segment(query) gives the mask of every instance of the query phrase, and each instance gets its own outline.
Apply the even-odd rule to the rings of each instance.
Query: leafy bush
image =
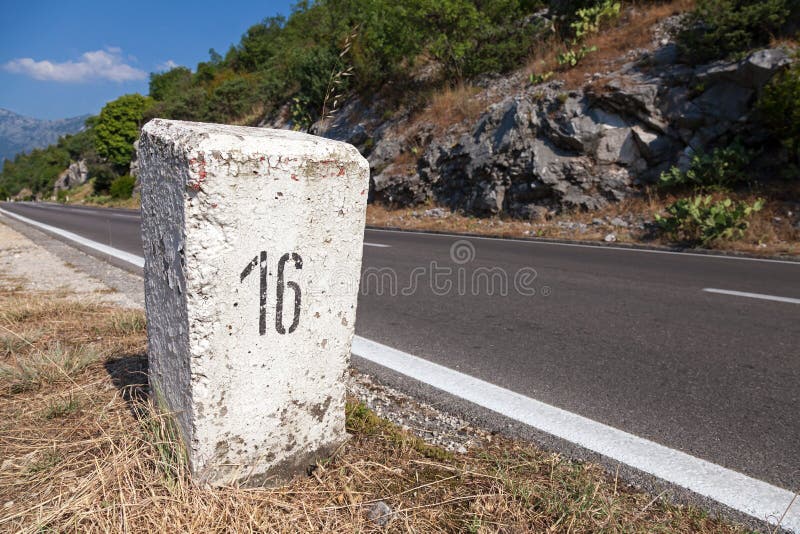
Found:
[[[716,239],[729,239],[740,238],[750,225],[748,220],[753,213],[761,210],[764,205],[763,199],[758,199],[751,205],[744,202],[735,202],[728,198],[718,201],[713,201],[710,195],[680,199],[666,208],[669,217],[663,217],[659,214],[654,215],[656,222],[664,233],[674,240],[697,244],[707,245]]]
[[[105,164],[89,165],[88,172],[89,178],[93,180],[93,191],[95,195],[99,195],[108,194],[112,184],[116,179],[117,175],[109,165]]]
[[[112,197],[118,199],[127,199],[132,197],[136,179],[129,175],[123,175],[113,180],[108,191]]]
[[[698,153],[693,156],[689,168],[684,172],[675,166],[660,175],[660,185],[665,188],[670,188],[684,186],[690,186],[700,189],[713,188],[726,188],[740,182],[746,181],[748,177],[747,168],[752,157],[751,153],[737,142],[726,147],[714,149],[712,153]]]
[[[203,119],[206,108],[207,91],[201,87],[192,87],[184,91],[179,93],[163,102],[157,102],[145,111],[142,121],[144,123],[153,118],[168,118],[178,120],[192,120],[197,121]]]
[[[604,23],[616,19],[620,15],[621,4],[613,0],[605,0],[601,2],[587,5],[577,9],[572,17],[573,21],[569,24],[570,30],[574,37],[571,41],[570,47],[565,51],[557,55],[557,61],[560,66],[574,67],[589,54],[597,50],[596,46],[589,47],[585,45],[577,46],[589,35],[598,32]]]
[[[297,96],[292,98],[290,109],[290,115],[292,123],[292,128],[297,131],[307,131],[313,123],[313,119],[309,111],[309,103],[307,99]]]
[[[149,83],[149,96],[158,101],[162,101],[178,97],[191,86],[192,80],[192,74],[191,70],[185,67],[179,66],[161,73],[151,73]]]
[[[224,81],[214,89],[207,99],[207,104],[204,120],[208,122],[223,123],[231,122],[249,112],[254,102],[252,98],[253,91],[247,80],[241,77],[236,77]]]
[[[679,42],[687,58],[696,63],[700,63],[742,54],[755,47],[768,44],[771,38],[788,27],[787,23],[800,17],[800,0],[698,0],[695,9],[690,16],[685,30],[680,33]]]
[[[551,70],[543,73],[531,73],[529,76],[529,83],[533,85],[538,85],[546,82],[551,79],[554,74]]]
[[[570,27],[576,39],[582,39],[590,34],[598,32],[603,24],[618,19],[620,12],[621,4],[613,0],[605,0],[592,6],[576,10],[575,15],[576,20],[571,23]]]
[[[486,73],[503,73],[519,67],[531,53],[537,43],[549,29],[543,19],[531,19],[528,15],[541,6],[541,2],[526,0],[494,0],[487,2],[468,1],[464,4],[475,4],[477,11],[477,17],[468,31],[452,30],[452,38],[467,50],[461,60],[460,71],[454,69],[450,66],[449,70],[463,78],[470,78]],[[435,26],[431,31],[439,31]]]
[[[549,0],[549,7],[551,11],[555,16],[559,24],[559,28],[564,35],[570,28],[571,23],[577,19],[577,12],[580,10],[590,8],[598,4],[598,0]]]
[[[574,67],[590,53],[595,52],[598,48],[595,46],[588,47],[584,45],[579,48],[575,48],[569,49],[564,52],[557,55],[557,63],[562,66],[566,65],[570,67]]]
[[[800,165],[800,57],[796,62],[786,71],[774,77],[764,90],[757,104],[762,119],[776,139],[780,140],[790,152],[796,163]]]
[[[329,82],[332,71],[342,70],[346,67],[339,60],[339,51],[331,48],[317,48],[298,52],[294,59],[295,64],[292,68],[291,78],[296,81],[300,88],[295,95],[307,106],[306,111],[313,120],[321,113]]]

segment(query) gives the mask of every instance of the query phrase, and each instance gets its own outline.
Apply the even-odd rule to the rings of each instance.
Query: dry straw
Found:
[[[574,462],[498,436],[461,455],[442,450],[380,418],[358,402],[348,403],[347,419],[352,438],[334,458],[320,460],[310,474],[278,488],[207,487],[193,482],[187,474],[184,456],[169,415],[157,411],[145,394],[146,372],[144,320],[139,312],[122,311],[58,298],[10,291],[0,295],[0,352],[3,376],[0,400],[0,531],[15,532],[384,532],[580,532],[617,531],[737,532],[741,529],[709,517],[699,510],[672,506],[660,498],[626,488],[596,466]],[[371,520],[370,510],[390,510]]]

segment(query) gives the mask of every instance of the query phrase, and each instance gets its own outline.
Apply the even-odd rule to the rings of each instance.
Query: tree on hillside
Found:
[[[138,137],[140,129],[144,121],[145,114],[153,104],[153,99],[139,94],[130,94],[121,97],[105,105],[98,116],[94,129],[95,147],[99,156],[109,162],[121,174],[127,172],[133,153],[133,144]]]
[[[149,96],[158,101],[162,101],[178,97],[192,85],[192,74],[191,70],[180,65],[165,72],[150,74],[149,89]]]
[[[295,4],[289,17],[270,17],[248,29],[238,45],[231,47],[223,56],[210,49],[208,61],[201,62],[191,71],[182,67],[151,76],[150,95],[157,101],[147,116],[216,122],[257,124],[261,119],[286,105],[295,125],[316,121],[322,111],[331,81],[338,73],[347,72],[348,76],[340,76],[337,93],[359,92],[366,100],[379,91],[396,96],[422,91],[416,70],[420,64],[431,66],[426,72],[438,73],[438,79],[428,78],[421,84],[449,83],[486,74],[507,72],[523,65],[545,32],[542,21],[532,15],[546,4],[545,0],[299,0]],[[567,4],[588,5],[597,0],[564,0]]]
[[[242,77],[235,77],[220,83],[213,91],[207,100],[207,107],[204,119],[211,122],[217,122],[221,123],[233,120],[243,115],[249,111],[253,104],[253,89],[246,79]]]

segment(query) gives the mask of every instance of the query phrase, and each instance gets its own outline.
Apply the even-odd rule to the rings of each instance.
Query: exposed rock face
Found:
[[[73,188],[86,182],[88,178],[88,168],[85,160],[78,160],[80,161],[71,163],[67,169],[60,174],[54,185],[54,194],[61,190],[67,190]]]
[[[492,214],[504,211],[529,219],[537,206],[595,208],[626,197],[637,183],[652,182],[672,164],[687,165],[691,154],[737,136],[758,136],[749,117],[756,95],[773,74],[789,62],[787,54],[780,50],[760,51],[737,63],[718,63],[695,70],[683,65],[669,64],[662,68],[631,65],[580,91],[558,94],[559,85],[555,83],[513,96],[487,110],[471,132],[454,139],[433,140],[418,165],[426,197],[472,213]]]
[[[412,205],[431,200],[473,214],[495,214],[501,212],[528,219],[540,219],[550,210],[568,208],[596,209],[630,195],[638,185],[656,181],[661,172],[673,165],[687,166],[692,154],[741,137],[747,145],[763,142],[765,136],[750,118],[757,95],[772,76],[791,62],[789,54],[781,49],[760,50],[737,62],[719,62],[695,68],[679,63],[676,45],[662,40],[660,46],[610,74],[593,76],[593,81],[580,90],[566,92],[559,81],[506,92],[508,96],[490,107],[474,124],[454,126],[444,134],[434,135],[422,128],[407,134],[403,128],[407,116],[382,120],[355,98],[330,124],[317,125],[320,135],[352,142],[368,157],[372,171],[371,196],[396,205]],[[395,164],[400,154],[415,150],[406,167]],[[488,83],[487,92],[499,93],[491,86],[504,84],[502,78]]]

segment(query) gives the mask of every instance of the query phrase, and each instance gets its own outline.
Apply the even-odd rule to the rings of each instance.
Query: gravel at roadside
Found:
[[[112,274],[108,266],[100,265],[102,262],[54,240],[37,231],[30,229],[43,237],[42,241],[53,240],[49,247],[38,244],[18,230],[19,225],[11,224],[8,218],[0,216],[0,288],[20,287],[30,291],[58,291],[84,301],[112,304],[126,308],[141,307],[143,298],[133,292],[120,291],[119,284],[113,283],[113,278],[123,276],[116,273],[112,276],[103,276],[107,273]]]

